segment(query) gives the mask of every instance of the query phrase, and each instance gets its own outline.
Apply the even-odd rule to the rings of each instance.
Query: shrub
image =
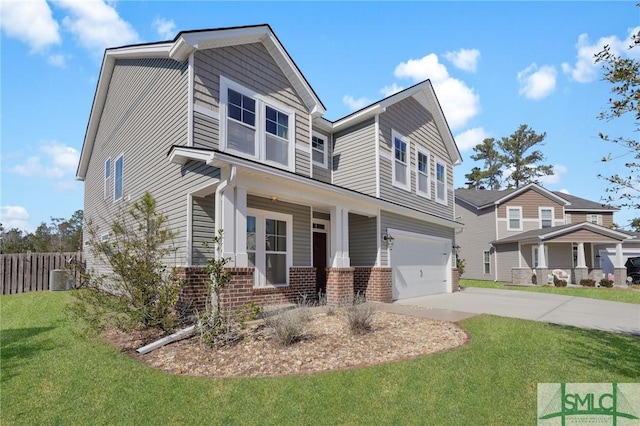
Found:
[[[566,287],[567,285],[567,281],[565,280],[557,278],[554,274],[553,282],[555,287]]]
[[[375,306],[371,303],[366,301],[365,297],[359,293],[354,298],[352,305],[346,308],[345,313],[345,317],[349,328],[352,333],[357,335],[364,334],[372,330],[373,326],[372,322],[375,311]]]
[[[289,346],[304,339],[307,324],[309,319],[308,308],[301,307],[291,309],[281,309],[265,319],[265,323],[274,333],[275,338],[277,342],[284,346]]]
[[[600,280],[599,285],[602,287],[610,288],[613,287],[614,283],[614,281],[609,279],[604,278]]]
[[[224,313],[220,311],[214,312],[211,309],[207,309],[201,313],[198,313],[196,329],[201,345],[209,347],[220,347],[230,345],[239,341],[242,339],[241,328],[241,323],[235,316],[228,312]]]
[[[592,279],[581,279],[580,281],[580,285],[586,287],[595,287],[596,282]]]

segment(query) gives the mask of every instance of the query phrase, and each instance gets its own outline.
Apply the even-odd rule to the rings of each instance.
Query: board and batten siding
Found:
[[[213,239],[215,235],[215,195],[208,195],[204,197],[192,196],[192,260],[191,264],[195,266],[200,265],[205,265],[209,259],[213,258],[214,252]],[[205,243],[209,245],[208,250],[205,246]]]
[[[147,58],[143,59],[121,59],[116,61],[98,128],[85,179],[85,218],[93,220],[99,232],[106,232],[117,211],[126,211],[134,201],[139,200],[146,191],[150,192],[157,201],[157,211],[167,216],[169,228],[177,234],[171,243],[175,248],[175,253],[166,262],[170,265],[186,265],[187,206],[187,193],[210,182],[215,176],[215,169],[200,163],[188,163],[183,166],[169,163],[167,153],[172,145],[187,145],[188,111],[188,79],[187,64],[168,59]],[[111,158],[112,168],[112,186],[115,161],[122,153],[124,157],[123,198],[117,202],[113,201],[113,189],[109,200],[104,200],[104,166],[106,158]],[[88,267],[96,263],[88,256]]]
[[[454,229],[446,227],[429,222],[413,218],[382,210],[380,213],[381,235],[376,236],[382,239],[382,235],[386,233],[389,228],[431,236],[449,239],[454,242]],[[389,265],[388,252],[383,245],[381,252],[381,265],[385,266]]]
[[[495,256],[497,256],[497,262],[496,281],[512,282],[512,268],[517,268],[519,264],[519,258],[518,243],[500,244],[495,246]]]
[[[219,121],[198,112],[194,112],[193,133],[193,146],[197,148],[202,148],[214,150],[219,150]]]
[[[220,76],[223,76],[257,93],[287,106],[295,111],[295,143],[307,151],[307,156],[299,155],[296,148],[296,172],[309,177],[310,171],[310,161],[308,153],[311,133],[308,107],[302,101],[285,75],[261,42],[248,44],[195,51],[194,58],[194,104],[219,113],[220,109]]]
[[[368,217],[356,214],[349,213],[348,220],[349,226],[349,254],[351,266],[374,267],[377,255],[377,240],[379,237],[377,231],[377,217]]]
[[[453,175],[453,166],[442,137],[435,123],[432,114],[413,98],[408,98],[388,107],[385,112],[379,115],[380,163],[380,198],[412,207],[443,218],[452,219],[454,210]],[[392,134],[392,129],[410,140],[409,154],[410,180],[411,184],[410,191],[393,186],[392,163],[394,156]],[[416,195],[416,175],[415,170],[417,161],[416,146],[420,147],[430,154],[429,175],[431,190],[431,199]],[[446,184],[447,198],[447,205],[440,204],[435,201],[435,176],[436,158],[447,166]]]
[[[495,268],[494,255],[491,249],[490,242],[496,240],[495,221],[495,212],[494,207],[479,210],[461,201],[457,201],[456,206],[456,214],[462,217],[458,220],[465,225],[465,229],[460,233],[455,236],[456,244],[461,247],[458,251],[458,258],[465,260],[465,265],[463,278],[467,279],[488,280],[493,280],[495,277]],[[490,274],[484,274],[484,251],[490,251]]]
[[[312,266],[311,251],[311,207],[280,201],[274,202],[267,198],[261,197],[254,195],[247,195],[247,207],[267,211],[288,214],[293,216],[293,266]]]
[[[327,138],[327,166],[325,167],[316,164],[312,162],[312,175],[314,179],[327,183],[331,183],[331,179],[332,155],[333,152],[332,135],[320,129],[315,128],[312,130],[323,135]]]
[[[375,119],[371,119],[339,132],[334,135],[332,163],[333,175],[333,184],[372,196],[376,196],[375,147]]]

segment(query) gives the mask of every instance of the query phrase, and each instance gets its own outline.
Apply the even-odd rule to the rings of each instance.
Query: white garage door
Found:
[[[600,261],[600,265],[602,270],[605,275],[612,274],[614,273],[614,269],[615,261],[616,256],[615,249],[599,249]],[[640,248],[628,248],[630,249],[623,248],[622,259],[623,266],[629,257],[633,257],[640,256]]]
[[[422,235],[389,230],[390,234],[395,238],[393,247],[390,253],[393,272],[393,291],[392,295],[394,300],[415,297],[432,294],[443,293],[449,291],[448,279],[449,261],[451,249],[451,241]]]

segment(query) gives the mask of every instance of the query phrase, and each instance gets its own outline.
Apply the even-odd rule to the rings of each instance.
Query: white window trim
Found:
[[[104,175],[104,199],[107,200],[111,197],[110,196],[111,182],[113,174],[111,170],[112,168],[111,157],[109,157],[105,160]],[[108,177],[106,176],[107,172],[108,170],[109,175]],[[107,168],[107,162],[109,166]]]
[[[254,287],[259,288],[275,288],[290,286],[289,271],[293,262],[293,217],[292,215],[257,209],[247,208],[247,216],[252,216],[256,218],[256,241],[255,260]],[[265,220],[268,218],[286,222],[287,235],[286,245],[287,243],[286,262],[286,283],[273,285],[266,283],[266,254],[265,243],[266,239]]]
[[[534,245],[532,246],[531,261],[532,269],[534,269],[538,267],[538,262],[536,261],[536,257],[539,246],[538,245]],[[548,267],[549,264],[548,259],[548,246],[545,245],[544,248],[545,263]]]
[[[259,94],[223,76],[220,76],[220,147],[221,151],[231,153],[243,157],[247,157],[278,168],[295,172],[296,126],[296,120],[295,111],[289,107],[277,101]],[[228,88],[252,98],[256,101],[255,122],[255,155],[251,155],[244,152],[231,149],[227,145],[227,121],[229,118],[227,113],[228,93]],[[268,106],[288,115],[289,119],[288,128],[288,154],[289,164],[287,165],[272,161],[266,160],[266,107]]]
[[[491,257],[490,250],[484,250],[482,253],[482,259],[483,271],[483,275],[491,275]],[[486,272],[485,267],[488,263],[489,268],[489,272]],[[485,254],[488,254],[488,261],[485,261]]]
[[[313,141],[311,141],[311,156],[313,164],[325,168],[327,167],[328,147],[328,137],[325,135],[315,131],[312,131],[312,136],[323,140],[324,144],[323,158],[323,162],[316,162],[313,158],[313,151],[322,152],[313,147]]]
[[[522,207],[520,206],[506,206],[506,212],[507,230],[510,231],[521,231],[523,230],[523,226]],[[509,212],[511,210],[518,210],[519,214],[519,227],[517,228],[512,228],[511,225],[510,217]]]
[[[410,139],[402,135],[396,131],[392,129],[391,148],[392,172],[392,186],[411,192],[411,177],[410,173],[411,167],[411,148]],[[405,175],[406,184],[396,181],[396,171],[395,173],[396,165],[396,161],[399,161],[395,157],[395,142],[396,138],[399,139],[406,144],[406,171]]]
[[[113,169],[113,198],[114,202],[121,201],[124,197],[124,178],[125,174],[124,167],[124,154],[120,154],[114,161]],[[121,184],[121,193],[119,198],[116,198],[116,190],[117,178],[116,174],[117,168],[117,162],[122,159],[122,175],[120,180]]]
[[[448,205],[448,188],[447,175],[448,171],[446,162],[445,162],[440,159],[436,157],[435,160],[433,179],[435,186],[435,198],[436,202],[444,205]],[[438,188],[437,169],[438,165],[442,165],[444,168],[444,198],[442,199],[438,197]]]
[[[600,214],[588,214],[588,218],[587,221],[598,225],[602,225],[602,215]],[[592,220],[595,216],[596,221],[595,222]]]
[[[431,199],[431,176],[430,169],[431,161],[431,157],[430,152],[419,146],[416,146],[415,153],[415,158],[416,194],[419,196],[429,199]],[[419,177],[421,173],[419,170],[419,154],[425,155],[427,158],[427,169],[426,173],[427,181],[427,192],[420,191],[419,186]]]
[[[539,207],[539,228],[543,230],[543,219],[542,212],[547,210],[552,212],[551,213],[551,226],[552,228],[555,224],[554,213],[554,208],[552,207]]]

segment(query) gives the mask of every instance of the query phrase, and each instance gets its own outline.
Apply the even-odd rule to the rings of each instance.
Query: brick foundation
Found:
[[[334,306],[338,306],[352,303],[354,294],[354,276],[355,268],[351,267],[334,268],[327,268],[327,285],[326,289],[327,301],[327,305]]]
[[[457,268],[453,268],[452,271],[452,292],[458,292],[459,290],[459,284],[460,276],[459,271]]]
[[[365,296],[366,300],[388,303],[392,303],[392,268],[382,267],[355,267],[353,281],[354,293],[359,293]]]
[[[181,287],[176,308],[179,312],[190,315],[198,311],[204,310],[206,301],[209,296],[206,291],[206,281],[208,278],[203,268],[199,267],[181,267],[183,268],[176,268],[177,276],[186,283]]]

